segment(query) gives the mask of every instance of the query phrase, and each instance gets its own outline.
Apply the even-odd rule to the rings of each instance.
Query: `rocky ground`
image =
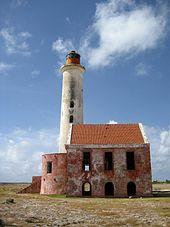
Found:
[[[11,185],[4,185],[0,184],[0,226],[73,226],[97,226],[158,226],[170,226],[170,198],[145,198],[131,199],[87,198],[67,198],[60,196],[45,196],[25,194],[15,194],[19,189],[26,186],[17,184]]]

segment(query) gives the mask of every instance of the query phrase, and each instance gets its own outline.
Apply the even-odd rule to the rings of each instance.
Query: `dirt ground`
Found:
[[[79,227],[96,226],[94,227],[103,226],[162,226],[170,226],[170,198],[139,198],[135,199],[99,198],[66,198],[63,196],[41,196],[37,194],[17,194],[15,193],[27,185],[15,184],[6,184],[4,185],[0,184],[0,226],[75,226]],[[14,199],[14,203],[6,200],[11,198]]]

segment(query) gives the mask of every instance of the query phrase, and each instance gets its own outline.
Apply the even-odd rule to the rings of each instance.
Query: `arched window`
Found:
[[[89,182],[85,182],[84,184],[83,182],[82,189],[82,195],[85,196],[91,196],[91,184]]]
[[[112,182],[107,182],[105,185],[105,196],[114,196],[114,187]]]
[[[70,108],[74,108],[74,101],[70,101]]]
[[[136,187],[135,183],[131,182],[130,181],[127,185],[127,194],[128,196],[132,196],[136,195]]]
[[[73,123],[73,115],[70,115],[69,123]]]

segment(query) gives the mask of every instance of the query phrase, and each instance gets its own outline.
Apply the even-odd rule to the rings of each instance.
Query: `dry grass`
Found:
[[[75,226],[79,227],[84,226],[146,226],[170,226],[170,198],[153,198],[123,199],[111,198],[113,199],[105,198],[66,198],[63,196],[41,196],[38,194],[16,194],[16,192],[26,185],[13,184],[15,185],[0,185],[0,217],[7,225],[18,226]],[[14,204],[8,204],[4,203],[7,198],[14,198],[15,202]]]
[[[0,183],[0,195],[5,194],[12,194],[16,193],[22,189],[28,186],[30,184],[17,184],[9,183],[11,184],[4,183]]]
[[[156,191],[170,191],[170,182],[169,184],[167,183],[156,183],[158,184],[153,184],[153,190]]]

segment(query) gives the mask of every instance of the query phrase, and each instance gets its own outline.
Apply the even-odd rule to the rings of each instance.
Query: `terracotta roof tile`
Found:
[[[98,145],[105,144],[143,144],[144,140],[140,129],[138,124],[74,124],[72,128],[71,144],[100,144]]]

